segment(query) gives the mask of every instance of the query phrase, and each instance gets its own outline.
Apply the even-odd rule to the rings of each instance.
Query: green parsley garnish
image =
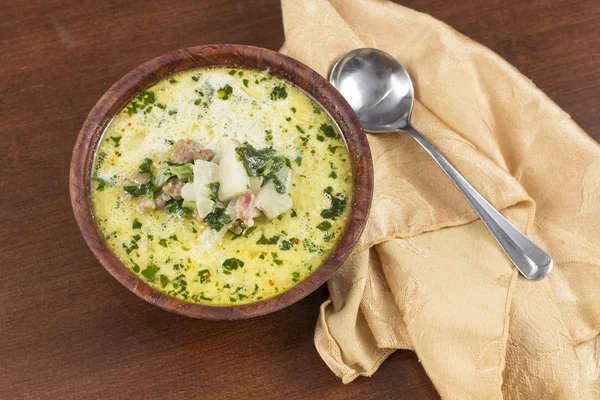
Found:
[[[236,258],[229,258],[224,261],[222,265],[224,270],[224,273],[228,275],[234,270],[236,270],[244,266],[244,262]]]
[[[330,199],[331,205],[329,209],[325,209],[321,211],[321,217],[328,219],[335,219],[343,214],[345,210],[346,206],[346,199],[342,194],[338,194],[337,197],[333,194],[333,190],[331,185],[324,190],[325,195]]]
[[[256,243],[257,244],[272,245],[277,244],[278,241],[280,236],[278,235],[276,235],[270,238],[265,237],[264,233],[262,233],[260,238],[259,239]]]
[[[232,88],[230,85],[226,84],[225,86],[217,91],[217,97],[220,99],[224,100],[228,100],[232,93]]]
[[[147,268],[141,271],[142,276],[144,276],[148,281],[152,282],[155,280],[156,274],[160,269],[159,267],[152,263],[147,266]]]
[[[287,98],[287,92],[284,86],[283,86],[277,85],[279,86],[275,86],[270,94],[271,101],[272,100],[283,99]]]
[[[208,226],[217,231],[219,231],[226,225],[230,224],[232,221],[230,216],[226,214],[224,208],[217,207],[214,210],[204,217],[204,221]]]
[[[329,221],[324,221],[317,225],[318,230],[325,231],[331,228],[332,225],[331,224]]]

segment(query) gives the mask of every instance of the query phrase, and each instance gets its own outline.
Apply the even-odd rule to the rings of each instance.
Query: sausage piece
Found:
[[[193,140],[185,139],[179,139],[174,145],[170,153],[169,158],[172,163],[183,164],[191,161],[198,160],[210,161],[215,155],[213,151],[207,148],[204,148],[200,143]]]

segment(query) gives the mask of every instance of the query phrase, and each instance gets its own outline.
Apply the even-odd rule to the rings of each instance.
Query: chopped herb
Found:
[[[331,178],[336,179],[337,177],[337,173],[336,175],[335,171],[332,171],[329,176]]]
[[[294,282],[298,282],[300,277],[300,273],[298,272],[292,272],[292,281]]]
[[[287,122],[291,121],[291,117],[286,117],[286,119],[285,117],[286,121],[289,121]]]
[[[324,236],[324,241],[326,242],[330,242],[331,239],[334,238],[335,234],[332,232],[326,232]]]
[[[294,113],[296,113],[297,109],[295,107],[291,107],[290,110]]]
[[[265,141],[270,142],[272,142],[273,139],[272,130],[265,130]]]
[[[201,99],[198,99],[194,101],[194,105],[200,105],[201,103]]]
[[[255,229],[256,231],[256,226],[253,226],[249,228],[243,233],[244,237],[248,237],[252,232],[254,232]]]
[[[322,133],[326,136],[330,138],[335,138],[336,136],[336,134],[332,126],[327,124],[321,124],[320,128],[319,128]]]
[[[120,136],[111,136],[110,138],[113,142],[114,147],[119,147],[120,145],[120,141],[122,137]]]
[[[296,162],[298,166],[301,166],[302,162],[302,158],[301,156],[297,156],[295,159],[295,163]]]
[[[204,221],[208,226],[217,231],[219,231],[226,225],[230,224],[232,221],[230,216],[226,214],[224,208],[217,207],[214,210],[204,217]]]
[[[305,131],[301,126],[297,125],[296,124],[296,128],[300,133],[304,134],[305,132]]]
[[[291,212],[291,216],[292,218],[296,218],[297,217],[297,213],[296,210],[292,209]]]
[[[105,160],[107,155],[106,153],[102,151],[97,154],[96,161],[96,169],[98,169],[101,167]]]
[[[193,202],[186,202],[182,199],[178,200],[170,199],[172,200],[167,201],[166,208],[167,213],[170,215],[184,217],[188,216],[194,211],[194,207],[191,203]]]
[[[192,80],[196,82],[200,81],[199,80],[199,77],[197,76],[192,76]]]
[[[302,240],[303,246],[309,253],[319,252],[321,249],[313,243],[310,239],[306,238]]]
[[[325,231],[331,228],[331,223],[328,221],[324,221],[317,225],[317,228],[322,231]]]
[[[177,114],[177,110],[172,109],[168,111],[168,115],[173,115]]]
[[[261,254],[260,253],[259,258],[264,260],[265,257],[264,254]]]
[[[145,158],[138,168],[138,171],[140,174],[145,173],[151,173],[151,169],[153,162],[151,158]]]
[[[228,275],[231,274],[231,271],[236,270],[244,266],[244,262],[236,258],[229,258],[224,261],[222,265],[224,270],[224,273]]]
[[[198,275],[200,279],[200,283],[210,282],[210,271],[207,269],[205,269],[198,272]]]
[[[239,71],[238,74],[239,77],[243,76],[243,71]]]
[[[150,105],[155,103],[156,98],[154,92],[144,90],[130,102],[127,106],[124,111],[129,114],[137,114],[137,110],[148,112],[148,108],[151,109]]]
[[[174,143],[172,140],[168,139],[164,139],[165,143],[171,145],[175,144]]]
[[[178,81],[176,79],[172,78],[169,80],[169,83],[174,84],[174,83],[178,83]]]
[[[276,252],[271,252],[271,255],[273,259],[273,262],[278,265],[282,265],[284,260],[278,259],[278,253]]]
[[[285,187],[284,183],[280,181],[276,174],[283,166],[285,159],[279,156],[274,156],[274,150],[271,148],[266,148],[259,150],[256,149],[247,142],[245,147],[238,147],[236,150],[249,176],[262,176],[267,179],[271,179],[275,185],[277,192],[281,194],[285,193]]]
[[[135,218],[132,224],[132,229],[140,229],[142,227],[142,223],[136,218],[136,220]]]
[[[236,240],[241,237],[243,236],[243,232],[242,232],[238,234],[233,234],[233,236],[231,238],[232,242],[234,240]]]
[[[141,185],[140,187],[134,186],[123,186],[123,190],[128,193],[132,195],[134,197],[139,197],[148,193],[149,192],[149,188],[148,184],[144,184],[146,185]]]
[[[212,182],[208,184],[207,185],[207,186],[209,189],[210,190],[209,197],[211,200],[216,202],[219,188],[220,188],[220,183],[218,182]]]
[[[331,185],[324,190],[325,195],[330,199],[331,205],[329,209],[325,209],[321,211],[321,217],[329,219],[335,219],[343,214],[345,210],[346,206],[346,199],[342,194],[338,194],[337,197],[333,195],[333,190]]]
[[[208,301],[212,301],[212,298],[205,297],[204,295],[200,295],[199,297],[201,300]]]
[[[243,85],[246,87],[248,87],[249,80],[247,79],[243,79]]]
[[[230,284],[228,284],[230,283],[226,284],[222,287],[225,288],[231,288]]]
[[[233,69],[228,72],[230,76],[231,75],[232,76],[236,74],[237,71]]]
[[[141,238],[141,236],[139,235],[135,235],[131,238],[132,240],[130,241],[130,245],[131,246],[127,247],[124,242],[122,245],[125,250],[127,254],[129,254],[134,250],[139,249],[138,242]]]
[[[288,240],[282,240],[280,246],[278,247],[282,250],[286,251],[290,249],[294,246],[294,239],[292,238]]]
[[[228,100],[230,96],[232,93],[232,88],[230,85],[226,84],[225,86],[217,91],[217,97],[220,99],[224,100]]]
[[[176,235],[174,235],[176,234],[172,235],[168,238],[175,241],[179,241]]]
[[[274,87],[270,95],[271,100],[283,99],[287,98],[287,92],[284,86],[279,85]]]
[[[265,237],[264,232],[256,243],[257,244],[261,244],[270,245],[277,244],[278,241],[280,236],[278,235],[274,236],[270,238]]]
[[[256,294],[259,288],[259,287],[256,283],[253,291],[251,294],[253,297]]]
[[[164,289],[167,286],[170,281],[169,278],[164,275],[161,274],[160,279],[161,285]]]
[[[325,139],[325,137],[321,135],[316,135],[317,140],[323,142]]]
[[[157,107],[163,110],[167,109],[166,108],[166,105],[161,103],[159,103],[158,102]]]
[[[156,274],[160,269],[159,267],[152,263],[148,265],[146,269],[142,270],[141,273],[148,281],[152,282],[155,280]]]
[[[237,147],[236,150],[249,176],[261,176],[268,164],[272,159],[275,152],[271,147],[258,150],[251,145],[247,143],[245,147]]]
[[[335,154],[336,150],[341,146],[336,146],[328,145],[328,150],[333,154]]]
[[[167,240],[163,238],[162,237],[159,241],[159,244],[164,247],[167,248],[168,246]]]

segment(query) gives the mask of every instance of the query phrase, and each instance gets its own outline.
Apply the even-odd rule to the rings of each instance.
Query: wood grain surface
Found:
[[[366,135],[357,116],[342,95],[324,78],[307,66],[287,56],[265,48],[235,44],[214,44],[174,50],[146,62],[129,72],[110,88],[95,105],[84,122],[75,145],[71,162],[69,186],[74,215],[85,241],[102,265],[122,284],[141,298],[168,311],[191,317],[215,320],[233,320],[261,316],[281,309],[302,299],[320,287],[337,271],[353,250],[365,226],[373,195],[373,163]],[[344,231],[329,257],[309,276],[288,290],[274,297],[245,305],[211,306],[188,302],[161,293],[136,275],[115,256],[108,245],[100,228],[93,218],[90,181],[98,145],[107,126],[138,93],[177,73],[197,68],[210,68],[215,66],[253,69],[257,71],[269,70],[272,75],[285,80],[303,90],[319,103],[335,122],[345,141],[352,168],[353,190],[350,211]]]
[[[78,132],[90,109],[113,83],[140,63],[173,49],[210,43],[242,43],[277,49],[284,41],[278,0],[239,1],[235,0],[161,2],[153,0],[106,1],[4,0],[0,5],[0,138],[0,273],[0,399],[254,399],[435,399],[439,396],[413,353],[399,350],[389,358],[372,378],[361,378],[345,386],[326,367],[311,343],[318,309],[328,295],[325,287],[285,310],[259,318],[235,322],[199,321],[159,310],[126,290],[101,267],[81,237],[70,208],[68,185],[70,156]],[[427,12],[499,53],[524,73],[562,107],[596,140],[600,139],[600,6],[597,0],[463,0],[455,3],[442,0],[405,0],[402,4]]]

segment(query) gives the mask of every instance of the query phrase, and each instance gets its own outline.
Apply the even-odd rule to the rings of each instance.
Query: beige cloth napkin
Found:
[[[424,151],[407,134],[369,135],[375,171],[375,192],[369,222],[356,250],[328,285],[332,297],[323,304],[315,333],[315,345],[328,367],[346,383],[361,375],[370,376],[395,349],[414,349],[443,399],[600,399],[600,147],[527,78],[493,52],[429,16],[386,1],[364,0],[281,0],[286,41],[282,51],[326,75],[334,61],[344,53],[357,47],[375,47],[391,53],[407,68],[413,80],[418,101],[413,112],[413,123],[493,205],[554,257],[555,270],[541,282],[531,282],[520,277],[466,201]]]

